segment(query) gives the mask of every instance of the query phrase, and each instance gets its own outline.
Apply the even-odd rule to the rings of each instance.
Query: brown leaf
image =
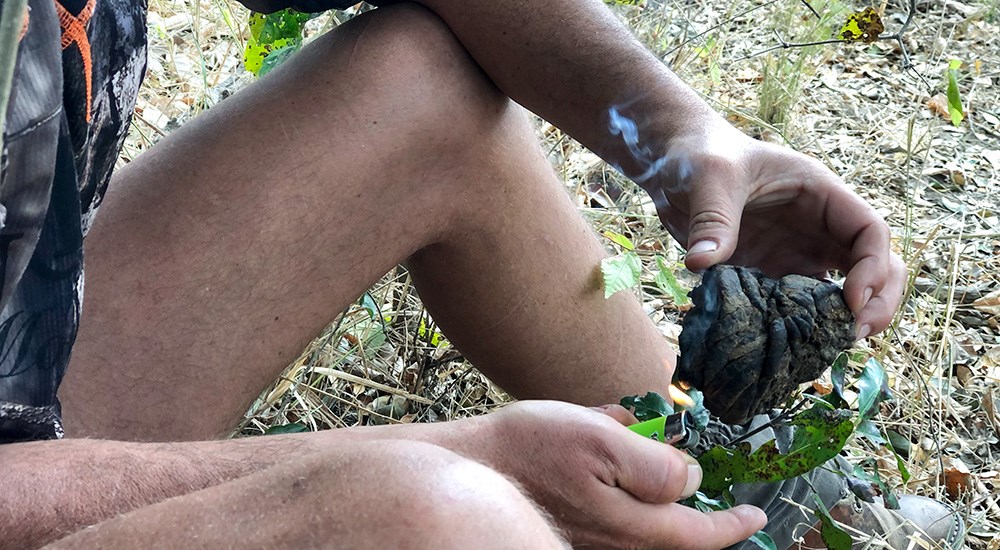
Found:
[[[938,94],[928,99],[927,106],[930,110],[930,111],[946,119],[950,120],[950,113],[948,109],[948,104],[946,96],[943,94]]]
[[[833,390],[833,384],[817,380],[812,383],[812,387],[817,395],[824,396],[829,395]]]
[[[1000,419],[998,419],[997,414],[995,400],[993,393],[992,388],[988,388],[983,394],[982,403],[982,407],[994,430],[1000,436]]]
[[[953,500],[958,500],[963,492],[971,491],[975,485],[973,478],[968,467],[959,458],[944,458],[945,465],[942,477],[948,496]]]
[[[958,364],[954,366],[955,375],[962,387],[967,387],[973,376],[972,369],[968,365],[962,364]]]
[[[991,293],[973,302],[973,307],[982,311],[995,315],[1000,315],[1000,290]]]

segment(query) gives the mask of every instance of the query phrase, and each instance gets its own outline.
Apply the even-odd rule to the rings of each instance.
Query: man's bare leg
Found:
[[[523,112],[489,82],[440,20],[422,8],[402,4],[364,15],[319,40],[274,73],[176,132],[119,173],[87,242],[87,293],[81,333],[62,392],[70,433],[129,439],[193,439],[218,436],[231,428],[256,394],[340,311],[393,265],[408,258],[423,299],[451,338],[476,365],[517,396],[557,398],[591,404],[613,401],[625,393],[665,388],[671,353],[632,295],[605,300],[598,284],[598,264],[606,252],[571,204],[544,157]]]
[[[336,443],[320,437],[288,437],[235,441],[174,444],[147,444],[76,440],[0,446],[6,473],[0,484],[1,549],[30,548],[59,539],[58,548],[125,548],[230,547],[237,544],[273,548],[342,547],[346,548],[495,547],[497,532],[505,532],[505,544],[513,537],[525,537],[515,546],[555,548],[564,546],[543,514],[511,482],[493,470],[434,445],[417,441],[365,440],[340,435]],[[516,523],[518,530],[504,529]]]
[[[484,549],[517,548],[557,549],[567,547],[540,512],[511,482],[488,468],[438,447],[422,443],[392,441],[375,444],[364,444],[296,459],[244,478],[162,502],[95,525],[50,546],[54,549],[131,548],[232,548],[238,546],[281,549],[336,548],[368,549],[401,548],[480,548]]]

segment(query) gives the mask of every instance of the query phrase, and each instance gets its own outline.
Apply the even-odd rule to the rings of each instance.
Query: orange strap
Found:
[[[21,31],[18,40],[19,43],[23,39],[27,32],[29,27],[30,14],[30,10],[25,10],[24,20]]]
[[[91,114],[92,88],[91,78],[92,68],[91,50],[86,28],[94,10],[96,0],[89,0],[79,14],[75,16],[63,7],[59,1],[55,0],[55,5],[62,32],[61,46],[64,50],[75,43],[80,51],[83,65],[86,90],[86,104],[85,119],[89,123]]]

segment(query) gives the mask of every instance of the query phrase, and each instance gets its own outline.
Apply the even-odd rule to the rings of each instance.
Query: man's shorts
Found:
[[[62,437],[62,428],[57,391],[66,368],[79,323],[83,290],[83,236],[100,204],[129,126],[146,61],[145,2],[126,0],[29,0],[29,10],[24,16],[24,29],[19,43],[12,92],[6,120],[3,163],[0,176],[0,443]]]

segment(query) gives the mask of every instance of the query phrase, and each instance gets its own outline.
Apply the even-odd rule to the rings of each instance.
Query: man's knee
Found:
[[[350,51],[346,73],[343,64],[327,64],[333,72],[327,76],[331,79],[360,78],[364,84],[364,93],[372,97],[385,99],[384,108],[406,117],[415,128],[420,128],[418,144],[431,144],[444,140],[454,144],[468,144],[469,139],[485,134],[506,114],[512,103],[493,83],[475,62],[444,21],[434,12],[415,3],[404,2],[380,8],[362,15],[320,39],[311,47],[323,53],[314,58],[321,70],[324,61],[337,52]]]
[[[328,462],[318,456],[310,472],[317,494],[336,494],[328,491],[339,491],[361,489],[367,494],[354,494],[360,509],[369,508],[384,517],[393,517],[396,528],[376,534],[377,530],[366,530],[367,536],[386,537],[385,543],[394,546],[404,541],[396,538],[403,537],[407,547],[470,547],[480,548],[505,547],[560,548],[565,544],[546,517],[512,482],[492,469],[434,445],[409,441],[385,441],[358,446],[352,451],[357,457],[340,457]]]

